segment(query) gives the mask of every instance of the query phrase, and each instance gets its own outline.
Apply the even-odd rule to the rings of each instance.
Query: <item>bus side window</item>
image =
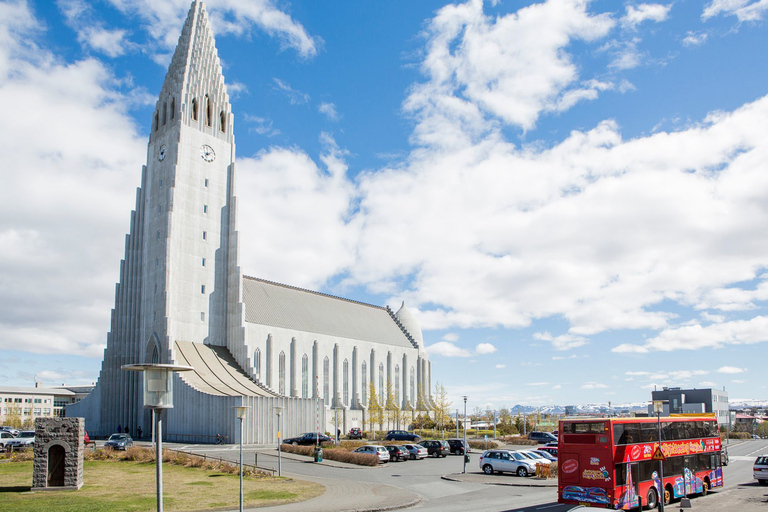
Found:
[[[615,485],[625,485],[626,481],[626,463],[620,463],[615,465]]]

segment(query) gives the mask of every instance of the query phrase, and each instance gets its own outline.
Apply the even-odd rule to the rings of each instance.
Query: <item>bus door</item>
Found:
[[[696,455],[689,455],[684,457],[684,466],[683,470],[684,486],[684,490],[685,496],[701,492],[701,484],[697,485],[697,479],[695,473],[697,469],[696,464]]]

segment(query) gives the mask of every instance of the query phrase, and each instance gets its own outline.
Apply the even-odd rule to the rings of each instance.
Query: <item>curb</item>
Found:
[[[539,488],[556,487],[556,483],[551,484],[547,483],[523,483],[509,482],[511,483],[503,482],[469,482],[472,483],[481,483],[485,485],[512,486],[510,487],[534,487]],[[448,481],[459,482],[466,482],[466,481],[456,477],[452,477],[450,473],[446,475],[442,475],[441,479]]]
[[[338,512],[383,512],[408,508],[415,506],[422,502],[424,498],[418,497],[420,498],[415,499],[408,503],[400,505],[394,505],[378,507],[371,508],[357,509],[346,509]]]

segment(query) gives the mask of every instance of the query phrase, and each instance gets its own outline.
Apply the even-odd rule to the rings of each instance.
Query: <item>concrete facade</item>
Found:
[[[128,235],[101,372],[95,389],[84,401],[67,407],[67,416],[84,416],[89,434],[104,437],[121,426],[151,432],[151,413],[142,408],[142,375],[121,370],[122,365],[141,363],[172,363],[192,366],[195,370],[174,376],[174,408],[163,412],[164,434],[171,440],[199,441],[220,434],[236,441],[239,429],[232,406],[244,404],[253,407],[244,424],[244,438],[251,443],[276,442],[276,409],[281,407],[284,436],[332,427],[332,409],[340,409],[353,423],[365,413],[366,384],[373,381],[380,394],[389,383],[397,392],[397,404],[406,410],[417,403],[429,405],[431,367],[423,348],[421,328],[404,305],[397,311],[243,276],[238,261],[237,211],[234,118],[204,3],[193,1],[153,115],[147,155]]]
[[[726,391],[708,388],[696,389],[683,389],[678,387],[666,388],[652,392],[652,400],[664,400],[664,415],[677,414],[713,413],[717,419],[718,424],[725,425],[730,422],[728,395]],[[653,414],[652,404],[649,408],[649,414]]]
[[[80,489],[83,484],[84,450],[84,418],[40,418],[35,421],[35,435],[32,491],[47,490],[63,490]]]

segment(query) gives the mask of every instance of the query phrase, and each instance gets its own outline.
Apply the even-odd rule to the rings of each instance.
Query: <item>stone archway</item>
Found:
[[[48,465],[47,470],[47,487],[60,487],[65,485],[65,465],[66,451],[64,447],[58,444],[52,444],[48,451],[47,461]]]

